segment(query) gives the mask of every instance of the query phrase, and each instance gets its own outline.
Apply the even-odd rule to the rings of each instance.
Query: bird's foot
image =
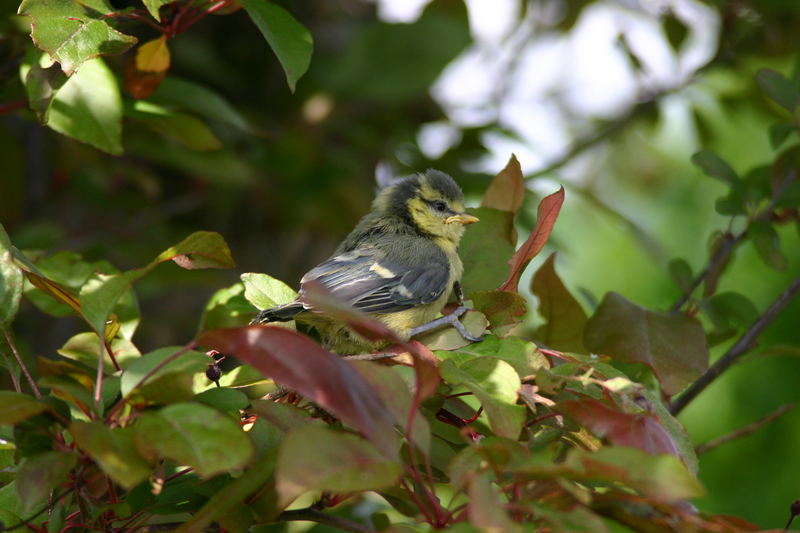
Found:
[[[459,333],[464,338],[472,342],[478,342],[482,340],[483,336],[477,337],[470,333],[459,319],[463,315],[472,309],[460,305],[449,314],[433,320],[429,322],[416,327],[410,330],[410,336],[412,337],[420,333],[426,332],[440,327],[447,324],[452,325]]]

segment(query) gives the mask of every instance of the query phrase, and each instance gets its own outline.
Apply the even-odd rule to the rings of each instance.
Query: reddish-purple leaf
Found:
[[[548,239],[560,211],[565,194],[562,186],[558,191],[542,199],[538,207],[537,221],[530,235],[526,241],[515,253],[509,262],[511,270],[508,278],[499,289],[503,291],[517,292],[519,279],[524,269],[533,257],[539,253]]]
[[[645,413],[630,414],[623,412],[597,400],[587,398],[580,400],[572,400],[559,402],[556,407],[557,410],[573,419],[600,438],[607,438],[612,444],[638,448],[651,454],[667,453],[679,457],[679,453],[676,445],[667,431],[653,415]]]
[[[562,351],[586,353],[582,338],[587,318],[586,314],[578,302],[569,292],[559,277],[554,266],[556,253],[553,253],[533,276],[531,287],[532,292],[538,297],[539,303],[538,311],[548,321],[537,330],[535,338],[551,348]]]
[[[502,171],[500,171],[490,183],[485,192],[481,202],[481,207],[487,207],[515,213],[520,209],[523,204],[526,190],[523,176],[520,165],[513,153],[507,165]]]
[[[405,421],[395,421],[379,396],[364,378],[345,360],[325,350],[309,338],[297,332],[277,326],[260,326],[253,326],[211,330],[201,335],[199,341],[202,345],[236,357],[250,364],[266,376],[301,394],[359,430],[387,455],[395,455],[397,438],[393,425]]]
[[[344,302],[337,299],[319,282],[313,280],[304,283],[300,293],[301,300],[309,305],[313,310],[321,312],[326,316],[339,321],[345,324],[354,331],[371,341],[386,340],[398,343],[402,342],[395,332],[387,326]]]
[[[707,368],[709,355],[703,328],[696,319],[683,315],[672,315],[650,311],[629,301],[618,293],[607,293],[594,315],[587,322],[584,334],[584,342],[587,348],[594,353],[607,355],[619,361],[645,363],[653,369],[664,389],[670,395],[679,392],[702,373]]]

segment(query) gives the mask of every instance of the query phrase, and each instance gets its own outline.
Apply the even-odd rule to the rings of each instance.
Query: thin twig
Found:
[[[22,393],[21,387],[14,370],[10,358],[4,353],[2,353],[3,358],[9,371],[10,376],[13,386],[14,390],[18,393]]]
[[[763,426],[773,421],[782,416],[794,408],[796,404],[790,403],[782,406],[772,413],[744,427],[722,436],[711,440],[705,443],[698,445],[695,449],[696,454],[700,455],[728,442],[750,435]]]
[[[721,357],[679,397],[670,405],[670,411],[674,416],[681,412],[688,404],[692,400],[722,373],[742,356],[753,348],[759,335],[778,315],[789,302],[800,290],[800,277],[797,277],[791,284],[748,329],[728,351]]]
[[[303,521],[309,521],[332,526],[348,532],[357,533],[376,533],[372,527],[339,517],[325,513],[313,508],[309,507],[307,508],[284,511],[275,518],[274,522]]]
[[[13,341],[9,331],[4,325],[2,329],[6,340],[22,372],[25,376],[31,387],[35,397],[37,398],[41,398],[41,393],[32,376],[23,361]]]

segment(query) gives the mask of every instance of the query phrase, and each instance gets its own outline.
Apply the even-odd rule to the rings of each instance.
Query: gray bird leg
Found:
[[[411,329],[410,336],[412,337],[418,334],[432,330],[448,324],[453,326],[459,333],[464,338],[472,342],[479,342],[484,338],[474,336],[468,332],[464,325],[460,322],[459,317],[471,310],[463,305],[463,292],[459,282],[455,282],[453,287],[459,306],[451,313]]]

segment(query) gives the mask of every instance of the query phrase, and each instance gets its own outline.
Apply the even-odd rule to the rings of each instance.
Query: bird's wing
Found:
[[[390,250],[374,246],[363,246],[330,258],[307,273],[301,281],[301,293],[303,284],[312,280],[319,282],[337,298],[364,312],[373,313],[387,313],[405,310],[420,304],[434,302],[445,291],[449,278],[449,267],[444,253],[428,241],[414,242],[416,250],[407,247],[395,246]]]

